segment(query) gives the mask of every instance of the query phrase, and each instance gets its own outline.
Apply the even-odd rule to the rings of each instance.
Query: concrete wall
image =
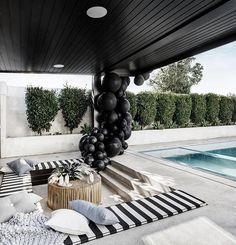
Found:
[[[178,141],[193,140],[208,139],[222,137],[229,137],[236,136],[236,125],[232,125],[234,126],[223,126],[207,127],[185,128],[172,129],[156,130],[149,130],[133,131],[131,137],[128,141],[129,145],[137,145],[157,143]]]

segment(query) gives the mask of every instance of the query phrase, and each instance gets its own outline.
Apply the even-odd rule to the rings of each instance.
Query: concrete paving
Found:
[[[110,236],[90,242],[91,245],[112,245],[110,244],[119,245],[123,244],[126,245],[142,245],[141,238],[144,236],[156,232],[192,219],[201,216],[205,216],[232,234],[236,236],[236,189],[235,182],[231,181],[225,181],[221,178],[213,177],[203,174],[199,171],[193,171],[183,168],[184,169],[178,168],[175,164],[171,165],[159,159],[146,156],[136,152],[138,151],[148,149],[156,149],[156,147],[164,147],[158,144],[154,145],[149,145],[134,147],[131,146],[125,154],[114,159],[138,171],[140,170],[173,178],[176,184],[176,188],[183,190],[207,202],[208,206],[191,211],[172,217],[135,228]],[[35,156],[33,158],[39,161],[43,161],[55,159],[65,159],[78,157],[79,153],[77,151],[72,153],[68,153],[47,155]],[[175,142],[171,144],[164,144],[168,147],[191,144],[206,143],[210,141],[202,141],[194,142],[190,142]],[[224,141],[225,142],[232,140],[236,138],[228,139],[214,139],[215,143]],[[0,159],[0,165],[3,165],[11,159]],[[109,203],[104,200],[104,204]],[[109,196],[110,193],[105,195]]]

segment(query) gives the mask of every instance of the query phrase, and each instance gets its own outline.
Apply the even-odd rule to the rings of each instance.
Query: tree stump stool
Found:
[[[47,203],[48,207],[54,210],[63,208],[68,209],[69,207],[68,208],[69,201],[76,200],[81,199],[79,200],[84,200],[97,204],[101,203],[101,177],[97,174],[95,175],[94,176],[94,182],[90,184],[85,181],[79,180],[69,181],[73,185],[70,187],[65,187],[59,186],[55,183],[48,183],[48,198]]]

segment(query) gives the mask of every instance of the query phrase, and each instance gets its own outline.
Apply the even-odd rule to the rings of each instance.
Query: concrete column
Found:
[[[6,142],[6,104],[7,90],[7,86],[5,82],[0,82],[0,157],[1,159],[4,155]]]
[[[92,85],[92,94],[93,100],[95,96],[99,93],[98,89],[101,84],[101,76],[100,74],[98,75],[93,76]],[[96,121],[96,117],[98,113],[94,108],[93,115],[93,125],[94,127],[98,127],[98,122]]]

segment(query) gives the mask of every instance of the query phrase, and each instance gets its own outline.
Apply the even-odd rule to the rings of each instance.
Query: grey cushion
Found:
[[[36,208],[36,206],[33,199],[31,197],[27,192],[28,191],[22,191],[15,194],[10,195],[9,198],[12,203],[14,206],[17,212],[29,213],[30,212],[34,211]]]
[[[111,225],[119,222],[119,221],[115,214],[109,210],[103,207],[99,207],[92,203],[82,200],[75,200],[69,202],[69,206],[74,210],[80,213],[86,217],[90,220],[97,224],[104,225]]]
[[[18,158],[20,159],[17,159],[11,162],[7,163],[7,164],[11,170],[12,169],[17,175],[22,176],[26,173],[34,169],[32,168],[31,168],[23,158]]]
[[[36,164],[37,165],[40,163],[38,161],[30,159],[24,159],[30,167],[34,168]]]
[[[3,197],[5,198],[1,198],[0,203],[0,223],[2,223],[8,221],[16,212],[16,210],[11,202],[12,201],[8,198],[10,197]]]

